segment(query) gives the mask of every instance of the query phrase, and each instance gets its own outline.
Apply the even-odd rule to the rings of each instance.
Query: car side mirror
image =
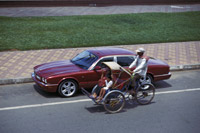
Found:
[[[101,67],[99,66],[97,66],[93,69],[96,70],[101,70]]]

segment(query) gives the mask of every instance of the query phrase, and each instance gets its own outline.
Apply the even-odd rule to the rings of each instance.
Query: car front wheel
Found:
[[[75,95],[77,91],[78,87],[77,83],[75,81],[71,80],[67,80],[63,81],[59,86],[58,89],[58,93],[63,97],[70,97]]]

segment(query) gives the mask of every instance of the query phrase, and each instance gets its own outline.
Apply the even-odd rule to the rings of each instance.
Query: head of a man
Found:
[[[137,55],[141,56],[139,57],[143,56],[143,55],[145,51],[145,49],[144,48],[140,48],[136,50]]]

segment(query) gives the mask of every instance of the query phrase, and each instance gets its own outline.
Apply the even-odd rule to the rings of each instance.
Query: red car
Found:
[[[52,62],[35,66],[32,75],[33,80],[46,91],[51,92],[58,92],[61,96],[66,97],[74,96],[79,88],[83,87],[84,88],[91,88],[95,86],[100,78],[102,73],[102,62],[111,61],[115,61],[120,65],[126,68],[133,62],[136,56],[134,52],[124,49],[120,48],[95,48],[93,49],[85,50],[70,60]],[[147,74],[146,79],[150,82],[167,79],[171,78],[171,74],[169,71],[169,65],[161,60],[150,58],[148,62],[148,70]]]

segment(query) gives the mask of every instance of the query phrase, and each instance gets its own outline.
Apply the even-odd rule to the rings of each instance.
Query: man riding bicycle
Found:
[[[132,87],[135,88],[136,84],[136,81],[143,77],[144,79],[146,76],[147,70],[148,68],[147,63],[149,59],[149,57],[145,56],[144,57],[144,52],[145,52],[144,48],[140,48],[136,50],[137,54],[137,55],[135,59],[131,64],[129,67],[129,69],[130,69],[136,66],[136,67],[133,71]]]

